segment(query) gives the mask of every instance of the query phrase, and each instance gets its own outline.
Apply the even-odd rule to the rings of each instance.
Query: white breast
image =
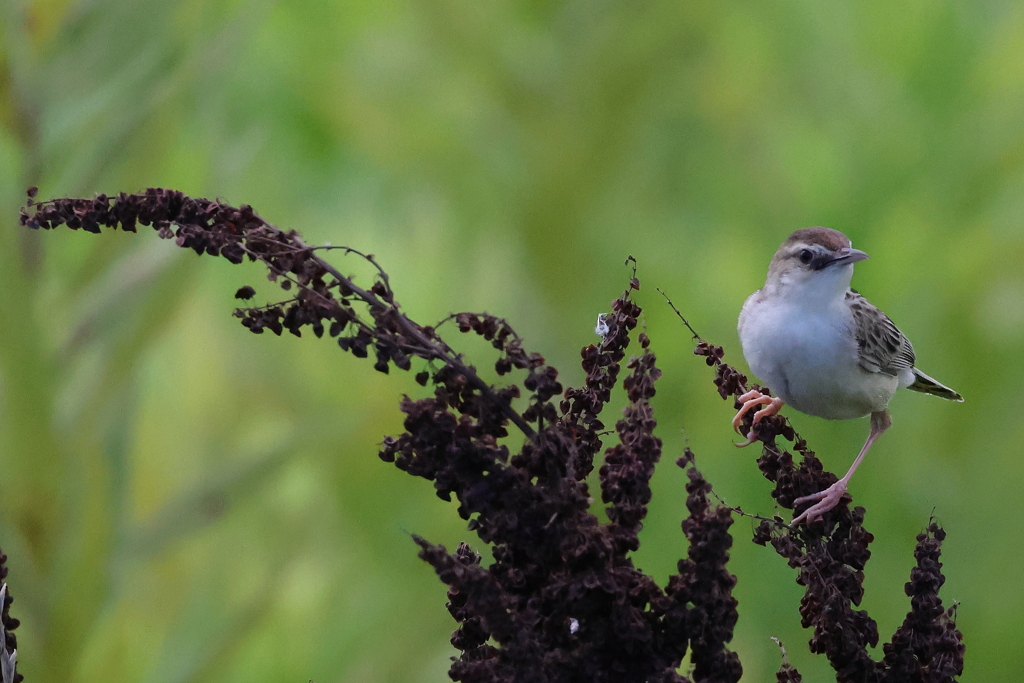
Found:
[[[808,306],[781,296],[768,297],[759,291],[747,299],[740,316],[739,333],[744,355],[753,372],[787,403],[802,412],[830,419],[847,419],[864,416],[883,409],[897,388],[896,377],[866,371],[859,365],[857,341],[852,331],[853,318],[844,300],[836,300],[823,306]]]

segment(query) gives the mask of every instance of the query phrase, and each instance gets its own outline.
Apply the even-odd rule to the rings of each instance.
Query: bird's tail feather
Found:
[[[907,388],[917,391],[938,396],[950,400],[963,402],[963,397],[956,391],[944,385],[916,368],[912,368],[916,380]]]

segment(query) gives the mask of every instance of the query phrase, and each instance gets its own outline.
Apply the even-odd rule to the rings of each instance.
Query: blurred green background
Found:
[[[761,285],[771,253],[792,229],[816,224],[842,229],[873,258],[857,266],[854,283],[915,340],[920,367],[965,395],[962,406],[905,391],[892,401],[893,427],[876,445],[851,486],[875,536],[864,601],[886,641],[905,615],[914,540],[933,512],[945,527],[945,604],[956,600],[967,647],[966,681],[1018,681],[1024,665],[1024,544],[1020,543],[1024,373],[1024,4],[1009,2],[760,2],[365,0],[1,0],[0,8],[0,546],[9,554],[21,669],[32,682],[443,681],[452,653],[444,587],[416,556],[410,531],[450,546],[473,537],[429,485],[377,460],[377,443],[400,428],[399,397],[424,393],[405,372],[384,377],[324,340],[251,336],[231,315],[235,288],[255,284],[260,302],[278,297],[258,266],[197,257],[151,234],[32,233],[16,226],[26,186],[40,185],[40,198],[165,187],[252,205],[269,221],[319,242],[349,245],[378,255],[408,313],[425,324],[455,311],[485,309],[505,317],[574,384],[581,382],[577,349],[596,340],[593,321],[627,283],[626,255],[638,258],[647,329],[665,373],[655,403],[665,450],[637,563],[663,582],[683,554],[684,474],[672,462],[688,443],[721,497],[752,512],[774,513],[753,452],[732,448],[731,407],[718,397],[683,328],[654,290],[664,287],[700,332],[743,368],[734,323],[745,296]],[[780,637],[807,681],[832,678],[826,663],[808,653],[797,610],[801,592],[781,557],[749,542],[752,522],[739,519],[732,563],[741,615],[734,640],[749,681],[774,680]],[[866,420],[834,423],[789,413],[830,469],[844,472],[868,432]],[[494,359],[486,346],[460,341],[482,367]],[[371,275],[357,260],[338,257],[339,266],[368,282]]]

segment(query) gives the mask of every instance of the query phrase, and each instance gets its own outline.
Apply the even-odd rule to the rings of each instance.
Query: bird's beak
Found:
[[[836,265],[841,265],[850,264],[870,258],[866,253],[860,250],[852,248],[844,248],[837,251],[833,259],[826,264],[827,266]]]

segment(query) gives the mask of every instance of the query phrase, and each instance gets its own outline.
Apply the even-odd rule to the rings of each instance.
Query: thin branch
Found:
[[[704,341],[700,335],[695,330],[670,299],[665,291],[658,287],[656,291],[657,291],[665,298],[666,302],[672,309],[692,334],[692,338],[699,341]]]

